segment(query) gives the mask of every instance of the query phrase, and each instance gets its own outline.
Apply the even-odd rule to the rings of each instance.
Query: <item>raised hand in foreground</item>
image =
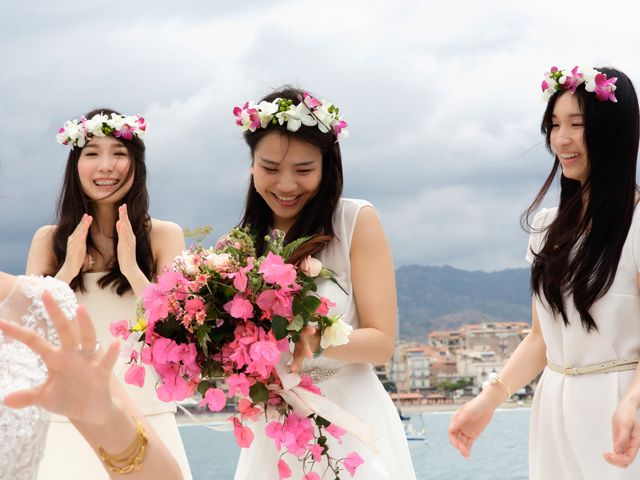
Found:
[[[177,463],[118,382],[111,373],[118,356],[118,344],[115,340],[105,352],[97,343],[93,324],[84,306],[79,307],[76,314],[76,322],[69,321],[49,293],[44,291],[42,299],[60,339],[60,346],[56,347],[34,331],[0,319],[0,332],[23,343],[41,357],[47,366],[48,374],[46,381],[35,388],[11,393],[3,399],[6,406],[18,408],[34,405],[68,417],[94,450],[105,454],[107,459],[115,459],[133,448],[142,454],[132,460],[133,469],[126,470],[107,465],[103,456],[103,463],[111,478],[144,479],[154,479],[161,478],[170,480],[183,478]]]

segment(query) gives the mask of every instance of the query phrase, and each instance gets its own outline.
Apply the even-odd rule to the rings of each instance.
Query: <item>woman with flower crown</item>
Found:
[[[285,232],[285,243],[307,236],[316,236],[295,253],[303,269],[313,275],[322,265],[335,272],[338,285],[327,280],[319,280],[318,294],[331,300],[330,314],[341,314],[344,325],[342,333],[334,332],[333,346],[323,349],[326,342],[309,326],[297,345],[291,370],[311,377],[327,399],[369,424],[377,440],[377,448],[370,450],[353,436],[335,432],[336,438],[329,435],[327,439],[332,457],[344,458],[343,465],[351,474],[357,466],[355,477],[366,480],[397,479],[410,480],[415,478],[407,443],[397,412],[373,370],[372,364],[384,364],[394,352],[396,325],[396,295],[391,255],[379,217],[369,202],[341,197],[343,181],[339,139],[345,136],[347,126],[334,105],[316,99],[297,88],[284,87],[267,96],[257,105],[250,102],[233,110],[237,124],[242,128],[252,159],[251,174],[242,225],[251,227],[257,232],[258,250],[266,248],[264,238],[273,228]],[[281,457],[262,427],[258,426],[251,447],[242,450],[235,475],[236,480],[296,478],[320,479],[318,475],[302,469],[301,464],[288,453]],[[361,457],[347,457],[352,450],[360,451]],[[323,478],[334,478],[329,471]]]
[[[542,372],[533,400],[529,449],[529,478],[533,480],[561,479],[640,479],[640,462],[634,462],[640,442],[639,406],[640,400],[640,210],[636,174],[640,121],[638,102],[633,85],[625,74],[612,68],[560,70],[553,67],[541,86],[548,103],[542,121],[542,131],[554,159],[552,171],[522,219],[527,221],[547,193],[556,175],[560,172],[560,202],[557,208],[541,209],[533,219],[527,257],[532,264],[532,328],[500,373],[491,375],[480,394],[461,408],[453,417],[449,430],[450,441],[465,457],[469,456],[472,445],[491,419],[495,408]]]
[[[110,323],[123,319],[132,320],[136,318],[136,298],[150,281],[185,248],[181,228],[174,223],[149,218],[146,179],[145,146],[142,140],[147,128],[144,118],[137,116],[124,116],[110,109],[98,109],[64,125],[57,135],[58,142],[70,147],[61,193],[58,203],[56,224],[39,228],[33,239],[26,267],[27,275],[50,275],[69,284],[76,293],[78,302],[86,305],[94,322],[99,342],[105,345],[111,342]],[[39,478],[106,478],[101,462],[65,417],[53,415]],[[114,374],[177,459],[186,478],[190,478],[190,470],[175,419],[175,406],[158,400],[151,381],[144,389],[124,384],[125,361],[120,361]]]

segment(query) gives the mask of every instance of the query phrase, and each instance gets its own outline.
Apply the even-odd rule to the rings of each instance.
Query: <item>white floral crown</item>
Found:
[[[59,144],[70,145],[72,150],[76,146],[82,148],[92,136],[101,137],[110,135],[119,138],[130,140],[135,136],[142,140],[148,125],[143,117],[137,115],[131,116],[126,116],[113,113],[109,116],[102,113],[94,115],[90,120],[82,116],[80,118],[65,122],[64,126],[59,129],[56,138]]]
[[[586,91],[595,93],[598,100],[605,101],[617,102],[615,95],[617,76],[607,79],[607,75],[591,67],[586,68],[577,66],[570,71],[562,70],[552,66],[549,72],[545,72],[545,78],[542,83],[543,100],[547,101],[555,93],[562,90],[567,90],[574,94],[578,86],[584,83]]]
[[[258,128],[266,128],[271,124],[277,124],[282,125],[286,123],[287,130],[295,133],[302,125],[309,126],[317,126],[322,133],[333,132],[337,140],[348,136],[347,122],[340,118],[339,108],[332,104],[325,101],[320,101],[304,92],[302,101],[296,104],[291,100],[277,98],[271,102],[263,101],[256,105],[253,101],[246,102],[242,107],[236,106],[233,110],[237,125],[244,131],[249,130],[254,133]]]

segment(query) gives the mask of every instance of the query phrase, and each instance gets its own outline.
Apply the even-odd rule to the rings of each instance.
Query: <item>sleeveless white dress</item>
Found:
[[[32,480],[36,478],[39,464],[42,457],[50,417],[49,413],[37,407],[29,407],[21,409],[13,409],[6,407],[0,402],[0,479],[23,480]],[[18,276],[11,291],[5,299],[0,299],[0,318],[16,323],[21,326],[34,330],[51,342],[57,344],[58,340],[57,334],[42,303],[41,294],[46,289],[51,293],[67,317],[71,319],[75,316],[76,300],[72,292],[67,285],[52,278],[30,277]],[[47,376],[47,369],[41,358],[21,343],[7,338],[0,333],[0,400],[9,393],[20,390],[30,389],[44,382]]]
[[[324,396],[368,424],[374,432],[379,452],[375,456],[366,445],[348,433],[342,437],[342,445],[329,436],[328,441],[333,458],[342,458],[354,450],[360,454],[365,462],[357,469],[354,479],[359,480],[415,480],[415,476],[405,434],[397,411],[370,364],[349,364],[321,356],[315,359],[305,360],[302,369],[320,368],[325,369],[336,369],[337,373],[330,376],[318,384]],[[318,281],[318,294],[335,302],[336,306],[331,309],[330,314],[344,314],[344,320],[355,328],[359,327],[358,311],[352,292],[350,264],[350,247],[357,217],[360,209],[372,205],[365,201],[342,198],[339,202],[334,215],[333,224],[336,238],[317,256],[323,265],[335,272],[337,281],[349,294],[345,294],[338,286],[327,280]],[[267,437],[264,431],[264,422],[252,424],[255,437],[250,448],[242,449],[235,475],[235,480],[278,480],[277,463],[279,459],[273,440]],[[300,479],[304,475],[297,459],[287,453],[283,458],[292,470],[291,479]],[[346,471],[340,478],[351,478]]]
[[[561,479],[566,480],[635,480],[640,478],[640,457],[625,470],[610,465],[603,459],[603,453],[613,449],[611,418],[618,404],[628,389],[636,371],[629,371],[569,376],[545,368],[535,391],[531,415],[529,470],[531,480]],[[619,359],[640,358],[640,294],[637,279],[640,268],[640,208],[636,208],[631,226],[624,245],[613,284],[605,295],[594,304],[590,311],[598,327],[598,332],[586,333],[570,296],[565,300],[570,326],[565,326],[560,316],[553,314],[546,304],[536,297],[535,302],[549,362],[562,366],[584,366]],[[542,209],[534,218],[527,259],[533,261],[531,251],[538,252],[544,243],[546,232],[535,232],[553,221],[558,213],[555,209]]]
[[[98,457],[65,416],[52,415],[44,456],[41,463],[38,480],[107,479],[108,475]],[[155,431],[179,464],[185,479],[191,479],[189,464],[175,420],[176,404],[163,402],[157,398],[153,371],[147,366],[144,388],[126,384],[123,377],[129,366],[125,363],[126,359],[120,358],[114,369],[114,373]],[[110,287],[103,289],[96,282],[105,274],[101,272],[89,272],[84,275],[86,293],[76,292],[77,302],[86,305],[93,321],[100,344],[106,348],[114,339],[109,330],[110,323],[125,319],[132,323],[136,318],[136,296],[130,291],[119,297]]]

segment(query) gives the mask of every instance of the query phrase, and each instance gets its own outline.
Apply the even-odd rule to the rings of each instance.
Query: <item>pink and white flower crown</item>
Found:
[[[547,101],[555,93],[562,90],[569,91],[573,94],[578,86],[584,83],[586,91],[595,93],[598,100],[605,101],[617,102],[615,95],[617,76],[607,79],[607,75],[591,67],[582,67],[576,66],[570,71],[562,70],[552,66],[549,72],[545,72],[545,78],[542,83],[543,100]]]
[[[302,101],[296,104],[291,100],[277,98],[271,102],[263,101],[256,105],[253,101],[246,102],[242,107],[236,106],[233,110],[233,114],[236,119],[236,124],[244,131],[249,130],[254,133],[258,128],[266,128],[271,124],[286,125],[288,131],[295,132],[303,125],[308,126],[317,126],[320,131],[324,133],[332,131],[338,141],[348,135],[347,122],[340,118],[339,108],[330,103],[316,99],[305,92]]]
[[[92,136],[101,137],[110,135],[119,138],[130,140],[135,136],[142,140],[148,125],[143,117],[138,115],[126,116],[113,113],[109,116],[102,113],[94,115],[90,120],[82,116],[78,119],[74,119],[66,122],[58,131],[56,138],[59,144],[70,145],[72,150],[75,146],[82,148]]]

